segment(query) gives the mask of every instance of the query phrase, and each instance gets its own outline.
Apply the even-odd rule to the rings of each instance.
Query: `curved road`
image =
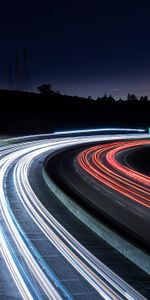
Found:
[[[107,144],[103,146],[96,146],[86,150],[79,154],[77,159],[81,167],[91,175],[104,184],[122,194],[148,208],[150,208],[150,177],[147,176],[119,163],[116,156],[124,151],[141,145],[142,146],[150,145],[150,140],[144,140],[142,141],[127,142],[117,143],[113,143]]]
[[[39,200],[32,188],[29,181],[29,171],[35,159],[40,156],[54,152],[62,148],[104,140],[108,140],[113,137],[106,136],[63,138],[49,138],[46,136],[41,137],[36,136],[36,138],[32,137],[3,141],[4,146],[1,148],[0,157],[0,200],[1,204],[0,221],[1,228],[0,237],[0,246],[2,256],[13,278],[19,292],[16,297],[26,299],[63,299],[82,298],[78,296],[88,299],[124,299],[143,299],[145,298],[115,274],[84,247],[63,227],[43,205]],[[35,246],[31,238],[31,234],[36,234],[44,241],[44,246],[48,244],[48,250],[53,247],[54,255],[60,255],[65,263],[70,266],[70,277],[76,276],[80,283],[86,282],[86,288],[83,294],[79,285],[76,292],[71,292],[60,279],[60,276],[54,272],[50,265],[43,255],[43,247],[40,249],[40,242]],[[115,139],[120,139],[120,136],[116,136]],[[127,138],[133,138],[133,136],[127,136]],[[5,143],[11,143],[11,145],[5,145]],[[60,272],[62,271],[60,266]]]

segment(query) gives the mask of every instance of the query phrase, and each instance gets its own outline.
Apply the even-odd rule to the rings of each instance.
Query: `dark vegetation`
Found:
[[[39,93],[34,93],[4,90],[0,90],[0,101],[1,105],[0,114],[0,134],[20,134],[51,132],[54,130],[79,129],[88,127],[92,128],[99,127],[138,127],[147,128],[150,124],[150,102],[146,96],[139,99],[134,95],[129,94],[126,101],[121,99],[117,100],[113,99],[112,96],[107,97],[106,94],[104,97],[93,100],[91,97],[85,98],[74,96],[61,95],[60,92],[56,92],[52,90],[51,85],[43,85],[38,88]]]

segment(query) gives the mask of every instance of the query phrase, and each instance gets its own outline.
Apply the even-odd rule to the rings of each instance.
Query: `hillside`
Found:
[[[122,127],[148,127],[150,123],[150,101],[140,101],[135,99],[131,99],[127,101],[122,100],[116,101],[112,97],[106,98],[104,97],[97,100],[56,94],[50,94],[46,95],[42,94],[1,90],[0,91],[1,108],[0,113],[0,134],[15,134],[41,132],[48,132],[60,129],[69,129],[100,126],[99,127],[117,126]]]

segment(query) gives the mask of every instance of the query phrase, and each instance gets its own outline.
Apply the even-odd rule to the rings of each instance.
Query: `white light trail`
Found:
[[[38,156],[47,151],[54,152],[60,148],[90,142],[107,140],[112,139],[116,140],[121,138],[120,136],[103,136],[67,138],[64,139],[60,138],[48,140],[40,140],[40,135],[38,141],[27,142],[5,147],[3,147],[2,157],[0,161],[0,192],[1,210],[3,218],[21,254],[23,255],[24,259],[48,297],[52,299],[59,299],[61,298],[56,289],[50,282],[48,278],[37,262],[31,250],[23,240],[19,226],[15,220],[10,206],[8,205],[4,189],[7,173],[11,166],[15,163],[13,178],[13,182],[17,192],[24,206],[34,221],[48,238],[68,261],[98,292],[104,299],[121,299],[120,294],[123,299],[135,299],[136,294],[136,300],[144,298],[113,273],[97,259],[76,240],[62,227],[44,207],[34,193],[28,181],[28,172],[32,161]],[[22,286],[19,281],[23,282],[23,278],[16,273],[18,285],[17,285],[24,299],[28,299],[24,294]],[[123,136],[122,138],[134,138],[145,137],[145,135],[141,135],[137,135]],[[13,275],[17,266],[12,264],[11,273]],[[1,243],[6,245],[3,237],[1,237]],[[6,249],[9,253],[9,248]]]
[[[83,129],[79,130],[63,131],[58,131],[54,132],[55,135],[59,135],[64,134],[62,135],[81,133],[93,133],[100,132],[98,133],[105,132],[117,132],[119,131],[123,133],[132,132],[130,131],[135,132],[143,133],[147,131],[145,129],[141,129],[125,128],[96,128],[94,129]]]
[[[11,251],[9,248],[8,241],[7,243],[6,238],[4,235],[2,231],[2,229],[0,229],[0,249],[3,256],[6,264],[21,294],[24,300],[25,299],[29,299],[34,300],[34,299],[20,273],[18,267],[18,262],[17,265],[14,259],[12,253],[11,255]]]

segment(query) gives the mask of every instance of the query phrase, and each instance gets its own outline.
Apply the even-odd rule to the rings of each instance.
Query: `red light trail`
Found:
[[[118,142],[94,146],[85,150],[78,154],[77,159],[80,166],[89,174],[104,184],[127,197],[144,206],[150,208],[150,177],[136,171],[120,163],[117,159],[118,154],[125,150],[132,149],[135,147],[141,146],[150,145],[150,140],[131,141]]]

